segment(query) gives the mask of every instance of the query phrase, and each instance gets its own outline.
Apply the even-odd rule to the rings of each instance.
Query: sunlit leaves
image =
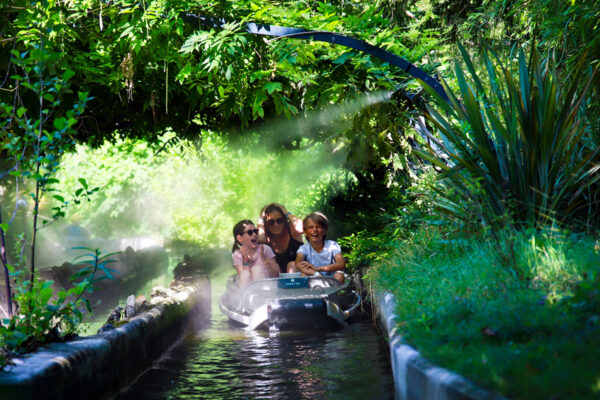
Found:
[[[404,74],[358,53],[352,53],[334,45],[288,38],[273,41],[246,33],[243,26],[246,22],[269,23],[278,25],[329,30],[363,39],[415,61],[423,55],[423,48],[431,48],[430,41],[415,41],[419,47],[413,50],[403,44],[405,33],[384,17],[379,3],[372,4],[364,2],[325,3],[280,2],[247,0],[224,3],[220,2],[172,0],[150,0],[143,2],[124,0],[108,3],[90,0],[83,2],[52,2],[46,11],[51,16],[56,34],[45,45],[54,50],[59,49],[68,55],[57,60],[58,68],[76,73],[71,79],[81,88],[92,91],[98,105],[88,111],[99,126],[80,124],[86,134],[96,140],[114,129],[113,119],[132,126],[141,126],[147,129],[131,129],[137,135],[152,136],[156,127],[177,123],[190,126],[183,115],[198,115],[207,125],[218,126],[233,120],[245,127],[254,120],[280,114],[291,116],[302,110],[315,109],[365,91],[396,87]],[[185,22],[180,16],[181,12],[224,18],[228,23],[223,30]],[[119,64],[131,53],[131,73],[125,74]],[[35,16],[24,11],[20,17],[24,23]],[[263,100],[261,92],[266,89],[267,99]],[[267,72],[258,78],[255,72]],[[23,85],[34,85],[24,79]],[[70,106],[62,102],[59,107]]]
[[[263,85],[263,89],[267,91],[269,95],[276,91],[281,91],[282,89],[282,84],[279,82],[268,82]]]
[[[20,315],[15,315],[8,319],[0,326],[0,346],[13,351],[23,351],[30,350],[45,343],[55,341],[78,332],[78,328],[85,316],[80,309],[84,307],[90,313],[92,312],[91,303],[82,297],[93,290],[93,283],[100,279],[113,279],[114,270],[108,269],[107,264],[113,262],[112,257],[117,253],[104,253],[98,249],[80,248],[89,252],[75,259],[82,267],[71,276],[72,287],[67,290],[55,290],[52,285],[53,281],[35,279],[33,284],[30,288],[25,284],[21,284],[16,287],[15,300],[19,307]]]

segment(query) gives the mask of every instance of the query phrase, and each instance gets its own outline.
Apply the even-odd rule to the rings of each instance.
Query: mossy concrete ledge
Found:
[[[125,324],[110,331],[64,343],[55,343],[43,347],[34,353],[24,355],[13,360],[14,365],[10,365],[0,372],[0,400],[49,399],[111,399],[123,388],[130,384],[166,351],[180,340],[202,321],[206,321],[210,311],[210,286],[208,278],[196,278],[192,282],[172,287],[165,296],[152,299],[153,308],[133,318]]]
[[[499,395],[483,389],[461,376],[439,367],[433,365],[429,362],[417,351],[404,343],[401,336],[395,328],[395,311],[396,305],[394,296],[389,293],[375,293],[374,297],[380,322],[388,338],[395,390],[395,399],[400,400],[498,400],[505,399]]]

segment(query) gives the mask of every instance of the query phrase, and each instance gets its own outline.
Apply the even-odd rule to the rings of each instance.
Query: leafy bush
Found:
[[[586,127],[582,116],[586,103],[586,92],[596,74],[587,75],[582,61],[568,79],[562,79],[553,68],[554,60],[550,57],[541,61],[534,49],[528,66],[523,51],[519,51],[517,71],[499,61],[493,62],[487,51],[482,55],[486,74],[481,80],[471,59],[461,45],[462,58],[472,79],[467,79],[462,68],[457,63],[455,71],[460,93],[460,99],[445,85],[450,102],[430,91],[442,113],[429,106],[427,116],[442,138],[433,145],[428,144],[428,152],[416,151],[443,172],[438,193],[443,200],[438,203],[439,209],[461,218],[481,220],[484,224],[506,219],[530,225],[557,222],[571,224],[580,217],[579,223],[591,223],[589,211],[595,198],[587,192],[600,180],[598,149],[588,147],[584,138]]]
[[[4,19],[10,15],[12,22],[9,27],[12,44],[0,50],[4,55],[5,78],[0,85],[0,151],[2,155],[0,221],[0,260],[4,274],[4,289],[2,313],[8,317],[1,325],[0,345],[11,350],[25,349],[73,333],[81,319],[81,313],[76,307],[78,300],[65,302],[69,295],[81,296],[90,287],[93,274],[70,292],[59,292],[52,305],[48,303],[53,294],[52,282],[38,280],[36,268],[40,258],[36,256],[39,230],[64,216],[67,203],[71,200],[76,203],[93,194],[98,189],[90,189],[83,178],[78,178],[78,187],[74,190],[70,200],[65,200],[66,194],[57,191],[55,174],[59,166],[61,156],[73,147],[76,128],[82,117],[90,98],[87,93],[73,90],[74,71],[61,64],[64,48],[57,49],[47,45],[65,23],[59,14],[46,13],[48,4],[30,4],[25,14],[8,10],[22,9],[13,4],[2,8],[0,12]],[[44,204],[51,196],[55,206],[50,210],[44,210]],[[21,213],[23,218],[16,218],[20,207],[29,210]],[[6,251],[8,246],[16,248],[13,255]],[[14,195],[3,196],[8,187]],[[3,212],[11,217],[3,220]]]
[[[12,317],[3,320],[0,326],[0,347],[6,352],[25,352],[33,350],[42,344],[71,338],[76,335],[84,316],[82,309],[86,309],[88,313],[92,313],[92,308],[88,300],[83,296],[87,293],[93,291],[93,282],[108,278],[112,279],[112,270],[106,266],[113,261],[109,258],[116,253],[104,254],[97,249],[82,248],[92,252],[79,257],[75,260],[84,266],[70,278],[74,286],[67,290],[55,291],[52,287],[52,281],[35,279],[32,288],[27,280],[18,285],[14,296],[14,301],[17,307],[17,311]],[[8,360],[0,358],[0,368]]]

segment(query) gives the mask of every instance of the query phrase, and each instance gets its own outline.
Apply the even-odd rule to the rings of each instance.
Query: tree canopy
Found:
[[[368,185],[385,185],[397,179],[405,182],[412,128],[406,121],[411,107],[401,95],[403,90],[421,90],[409,75],[370,55],[327,43],[286,38],[273,39],[250,34],[244,29],[247,22],[335,32],[365,41],[408,60],[432,75],[447,77],[452,69],[453,44],[459,37],[471,51],[486,46],[508,55],[515,44],[538,48],[546,54],[554,53],[559,77],[570,79],[569,68],[583,56],[591,68],[598,63],[598,1],[565,2],[556,7],[552,1],[531,2],[477,1],[442,2],[377,0],[373,2],[325,1],[308,2],[251,0],[212,2],[204,0],[90,0],[76,1],[54,0],[32,3],[21,0],[10,0],[0,8],[0,59],[3,144],[13,141],[19,129],[37,124],[53,127],[63,137],[97,146],[117,135],[156,141],[167,126],[180,137],[197,138],[202,129],[215,129],[221,132],[244,132],[278,116],[291,117],[350,102],[365,93],[390,92],[391,101],[367,105],[359,112],[342,112],[349,125],[333,130],[322,124],[307,131],[281,130],[269,139],[274,147],[297,148],[304,142],[329,141],[345,148],[350,168]],[[181,16],[186,13],[222,19],[227,22],[222,28],[192,23]],[[598,87],[590,88],[591,135],[598,130]]]
[[[290,40],[270,40],[245,33],[243,24],[248,21],[338,32],[367,41],[416,62],[428,52],[428,47],[411,48],[411,44],[398,41],[399,27],[385,17],[378,4],[334,3],[316,2],[309,6],[300,2],[239,1],[214,3],[206,1],[51,1],[32,4],[15,0],[2,7],[3,32],[2,59],[33,56],[22,54],[36,43],[54,54],[52,64],[47,66],[47,73],[59,75],[72,70],[71,85],[91,93],[94,98],[86,117],[81,119],[78,129],[81,140],[97,143],[116,129],[131,135],[149,135],[166,126],[174,126],[182,134],[195,135],[198,126],[221,127],[233,124],[244,127],[274,115],[290,116],[329,104],[344,102],[364,92],[397,89],[406,78],[377,59],[334,45]],[[223,18],[230,22],[222,29],[194,26],[180,17],[182,12]],[[25,88],[18,88],[12,77],[20,66],[13,61],[0,67],[6,79],[4,89],[20,89],[25,108],[32,109]]]

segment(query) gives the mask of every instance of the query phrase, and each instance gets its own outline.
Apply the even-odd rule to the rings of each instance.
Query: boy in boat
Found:
[[[296,262],[296,267],[303,275],[310,276],[321,275],[328,276],[332,276],[340,282],[344,283],[344,276],[345,262],[339,244],[333,240],[325,240],[328,228],[328,220],[321,212],[315,212],[310,214],[304,218],[303,223],[304,234],[308,242],[304,244],[297,250]]]
[[[238,284],[240,288],[244,288],[252,281],[272,277],[277,277],[279,274],[279,267],[275,261],[275,255],[269,246],[258,244],[258,229],[256,229],[253,222],[249,220],[242,220],[235,225],[233,229],[234,243],[232,250],[232,256],[233,266],[238,273]]]

